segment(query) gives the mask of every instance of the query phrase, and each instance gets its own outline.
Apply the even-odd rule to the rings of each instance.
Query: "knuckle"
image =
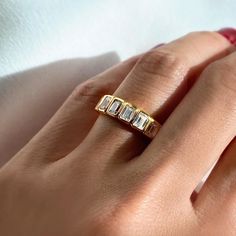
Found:
[[[186,65],[186,61],[184,57],[179,55],[173,51],[170,51],[166,49],[164,49],[158,48],[160,49],[153,50],[145,54],[140,60],[137,66],[138,73],[140,73],[148,75],[158,75],[163,77],[172,78],[182,76],[186,71],[187,66]]]
[[[208,31],[195,31],[193,32],[189,32],[187,35],[187,36],[195,38],[195,37],[204,36],[204,37],[209,35],[211,33]]]
[[[196,32],[191,32],[186,35],[190,37],[191,38],[204,38],[214,44],[218,44],[226,41],[219,33],[212,31],[194,31]]]
[[[100,83],[99,78],[94,78],[86,81],[77,86],[73,91],[71,95],[72,100],[78,101],[81,102],[91,103],[93,104],[97,102],[98,100],[99,99],[110,90],[110,86],[111,87],[109,83]]]
[[[198,36],[203,37],[201,36],[206,37],[211,37],[211,33],[213,32],[207,31],[193,31],[195,32],[191,32],[187,34],[188,36],[193,37],[200,37]]]
[[[232,92],[236,95],[236,70],[232,64],[232,63],[227,60],[222,60],[224,61],[216,61],[206,68],[206,72],[209,78],[205,80],[209,86],[214,88],[215,89],[219,89],[217,88],[224,89],[225,89]]]

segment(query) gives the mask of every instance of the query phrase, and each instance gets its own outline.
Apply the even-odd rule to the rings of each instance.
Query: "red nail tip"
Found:
[[[230,42],[234,45],[236,46],[236,29],[232,28],[224,28],[218,31],[218,33],[219,33],[223,36]]]

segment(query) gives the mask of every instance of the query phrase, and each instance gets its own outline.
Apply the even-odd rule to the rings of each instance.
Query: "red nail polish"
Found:
[[[224,28],[218,31],[218,33],[219,33],[223,36],[230,42],[234,45],[236,46],[236,29],[232,28]]]

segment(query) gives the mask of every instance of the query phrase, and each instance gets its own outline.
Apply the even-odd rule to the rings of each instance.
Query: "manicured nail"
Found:
[[[224,29],[221,29],[217,32],[219,33],[223,36],[231,43],[236,46],[236,29],[234,28],[222,28]]]

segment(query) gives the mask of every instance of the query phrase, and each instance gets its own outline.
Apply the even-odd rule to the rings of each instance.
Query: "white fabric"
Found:
[[[129,57],[129,56],[148,49],[160,42],[165,42],[190,31],[208,29],[212,30],[227,26],[235,26],[236,22],[236,0],[230,0],[219,1],[213,0],[121,0],[38,0],[0,0],[0,76],[12,73],[41,64],[65,58],[90,56],[110,51],[116,51],[122,59]]]

